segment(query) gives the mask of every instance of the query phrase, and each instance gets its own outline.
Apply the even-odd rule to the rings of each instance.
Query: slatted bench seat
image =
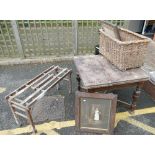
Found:
[[[58,66],[54,66],[55,65],[52,66],[41,73],[26,83],[21,86],[11,93],[5,97],[10,107],[14,117],[17,124],[19,124],[17,117],[17,115],[27,119],[32,126],[34,134],[36,131],[35,126],[33,121],[31,113],[31,109],[33,104],[40,99],[45,96],[45,95],[49,90],[55,86],[57,86],[57,90],[59,87],[60,81],[64,80],[68,81],[69,91],[70,94],[72,90],[71,76],[72,70],[70,70],[66,68],[62,68]]]

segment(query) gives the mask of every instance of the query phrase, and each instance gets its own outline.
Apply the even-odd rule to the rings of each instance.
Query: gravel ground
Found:
[[[46,96],[37,102],[37,104],[34,104],[33,108],[32,109],[32,115],[34,123],[37,124],[52,120],[63,120],[65,117],[64,99],[64,97],[59,95],[56,95],[52,96]]]
[[[75,67],[73,61],[61,61],[63,62],[58,62],[43,64],[30,64],[24,65],[4,66],[0,66],[0,87],[1,87],[3,91],[1,92],[0,90],[0,130],[17,128],[18,127],[15,122],[10,110],[4,98],[7,94],[15,89],[47,68],[53,64],[62,66],[63,67],[67,67],[73,70],[72,80],[73,86],[73,93],[70,95],[68,95],[67,87],[66,83],[61,84],[59,92],[55,90],[57,89],[53,89],[46,95],[44,104],[46,104],[44,116],[44,119],[40,120],[37,115],[36,111],[34,111],[34,115],[36,116],[36,123],[38,123],[44,121],[44,122],[55,119],[63,119],[64,109],[64,102],[66,106],[66,116],[67,120],[71,120],[75,119],[74,112],[74,101],[75,95],[74,97],[75,92],[77,89],[76,76],[76,72]],[[120,121],[114,131],[114,134],[119,135],[117,134],[133,135],[137,134],[140,135],[152,134],[140,128],[134,126],[124,121]],[[137,109],[139,109],[146,108],[155,106],[155,102],[149,97],[150,96],[143,91],[142,92],[139,102],[138,100]],[[133,118],[137,120],[153,127],[155,127],[154,118],[154,114],[146,114],[148,115],[144,115],[133,117]],[[112,92],[118,94],[119,98],[124,100],[126,101],[130,101],[133,90],[132,88],[130,89],[126,89],[114,91]],[[54,130],[60,134],[66,135],[79,134],[91,134],[89,133],[77,132],[74,127],[66,127],[68,128],[56,129]],[[52,94],[54,96],[59,95],[58,99],[61,101],[57,103],[56,99],[53,99],[53,103],[49,98]],[[121,112],[126,111],[126,108],[122,106],[118,105],[117,108],[117,112]],[[60,113],[54,112],[53,113],[52,109],[47,108],[51,106],[54,105],[55,107],[55,111],[60,111]],[[20,118],[22,125],[25,126],[27,125],[27,121],[24,121],[26,120]],[[38,103],[36,107],[35,108],[41,109],[42,106]],[[65,97],[64,100],[61,98]],[[51,109],[52,115],[50,112]],[[42,103],[42,101],[39,102]]]

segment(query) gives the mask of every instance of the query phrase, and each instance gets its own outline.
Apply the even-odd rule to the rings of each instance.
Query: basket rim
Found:
[[[142,36],[131,31],[125,30],[127,29],[119,28],[120,29],[127,32],[128,33],[135,35],[136,34],[136,36],[140,37],[139,38],[143,38],[141,39],[129,41],[121,41],[117,39],[112,37],[108,34],[101,28],[100,30],[99,28],[99,32],[104,34],[104,35],[108,37],[112,40],[118,43],[118,44],[125,45],[131,44],[144,43],[149,43],[150,41],[150,39],[146,37],[145,36],[141,37]]]
[[[102,24],[102,26],[104,25],[108,25],[108,26],[113,28],[116,27],[121,30],[136,36],[140,38],[146,39],[150,39],[147,37],[132,31],[119,26],[116,26],[109,23],[105,21],[103,21]],[[102,28],[103,28],[104,27],[102,27]]]
[[[142,39],[150,39],[147,37],[142,35],[127,29],[120,27],[117,28],[128,33],[136,36]]]

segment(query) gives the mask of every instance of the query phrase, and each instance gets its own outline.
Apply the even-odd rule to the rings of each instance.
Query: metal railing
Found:
[[[70,56],[81,54],[88,54],[94,52],[94,48],[99,42],[99,35],[98,30],[101,26],[101,22],[97,20],[80,20],[76,21],[66,20],[20,20],[16,21],[4,20],[0,20],[0,58],[4,58],[7,57],[11,58],[18,57],[28,58],[42,56],[51,56],[56,57],[63,56],[68,55],[66,56],[72,55]],[[116,20],[118,21],[107,21],[117,25],[126,27],[126,21]]]

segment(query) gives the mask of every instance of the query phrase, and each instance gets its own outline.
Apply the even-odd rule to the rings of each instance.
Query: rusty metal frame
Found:
[[[31,108],[34,103],[40,99],[45,96],[45,95],[49,90],[55,86],[57,86],[57,90],[59,87],[59,85],[62,80],[64,80],[68,81],[69,89],[69,93],[71,93],[72,89],[72,85],[71,76],[72,70],[70,70],[66,68],[62,68],[58,66],[54,66],[55,65],[52,66],[41,73],[26,83],[21,86],[5,97],[9,105],[14,117],[17,124],[19,124],[17,117],[17,115],[26,119],[27,119],[32,126],[34,134],[35,133],[36,133],[35,125],[34,124],[31,113]],[[21,95],[27,91],[28,93],[30,90],[33,91],[28,94],[27,94],[26,98],[22,99],[24,98],[21,99]]]

